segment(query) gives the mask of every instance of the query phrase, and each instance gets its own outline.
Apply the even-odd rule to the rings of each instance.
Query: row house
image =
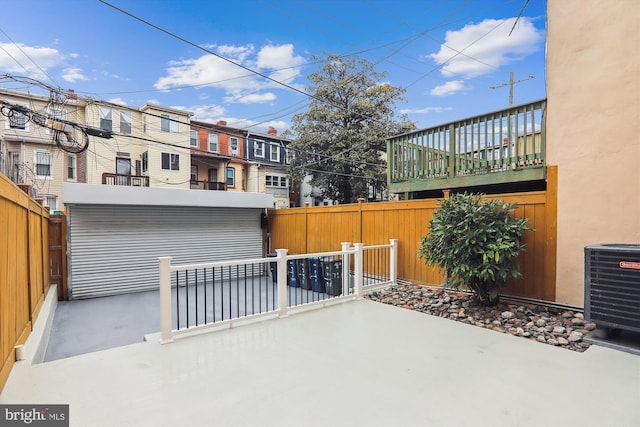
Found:
[[[83,165],[84,157],[80,154],[71,154],[61,150],[55,143],[53,131],[35,123],[27,115],[11,109],[8,105],[23,107],[31,111],[42,115],[80,123],[84,122],[84,104],[71,90],[63,97],[56,97],[54,102],[51,96],[4,89],[0,89],[0,99],[3,103],[0,118],[0,170],[14,182],[28,188],[31,196],[42,200],[42,204],[49,207],[52,213],[63,208],[61,201],[61,188],[63,182],[86,182]]]
[[[247,179],[244,140],[243,131],[228,127],[226,121],[220,120],[215,124],[199,121],[191,121],[190,142],[191,163],[190,168],[190,189],[229,191],[247,191]]]
[[[191,113],[180,110],[149,104],[137,108],[81,97],[70,91],[62,96],[48,96],[3,89],[0,92],[0,100],[6,104],[0,115],[0,171],[17,183],[29,186],[33,196],[40,197],[52,212],[65,210],[61,200],[63,182],[72,182],[109,185],[267,193],[273,195],[276,209],[300,205],[299,191],[292,184],[288,171],[290,153],[287,147],[290,141],[278,136],[275,128],[270,127],[266,135],[230,127],[222,120],[215,123],[190,120]],[[65,152],[56,145],[52,130],[34,123],[29,117],[9,109],[6,105],[18,105],[47,117],[54,117],[106,132],[107,138],[89,135],[88,150],[75,154]]]
[[[270,126],[267,134],[263,134],[251,132],[246,132],[247,159],[249,163],[248,184],[248,191],[272,194],[275,201],[275,208],[282,208],[295,207],[299,198],[289,176],[288,169],[290,162],[291,151],[287,147],[290,141],[277,136],[277,130]]]
[[[86,107],[86,122],[88,126],[113,132],[113,139],[93,138],[87,154],[87,183],[97,184],[177,188],[189,189],[189,150],[189,123],[190,113],[183,111],[150,104],[146,104],[137,109],[101,101],[89,100]]]
[[[65,210],[61,200],[63,182],[134,186],[176,188],[190,189],[190,113],[170,108],[147,104],[138,109],[77,96],[71,89],[63,94],[41,95],[0,88],[0,100],[3,106],[0,116],[0,171],[16,183],[29,187],[31,195],[42,199],[52,212]],[[55,144],[53,131],[34,122],[25,114],[12,110],[9,106],[19,106],[44,116],[57,118],[96,129],[107,131],[111,138],[89,136],[88,150],[75,154],[65,152]]]
[[[295,201],[299,199],[291,182],[288,171],[290,156],[287,146],[291,141],[277,136],[276,128],[270,127],[267,134],[256,133],[227,126],[227,122],[221,120],[214,124],[200,121],[191,121],[190,151],[191,155],[191,189],[265,193],[273,195],[276,208],[286,208],[298,205]]]

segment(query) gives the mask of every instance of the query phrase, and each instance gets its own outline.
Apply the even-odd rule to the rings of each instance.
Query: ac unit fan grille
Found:
[[[603,326],[640,331],[640,269],[634,268],[624,268],[620,265],[640,265],[640,245],[617,246],[613,245],[603,245],[594,247],[586,247],[586,269],[585,276],[587,283],[585,307],[585,313],[589,319]]]

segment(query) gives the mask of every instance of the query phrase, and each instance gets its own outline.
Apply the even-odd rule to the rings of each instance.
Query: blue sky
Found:
[[[420,129],[507,107],[509,103],[509,86],[496,87],[508,82],[510,72],[514,72],[514,97],[515,105],[546,97],[545,66],[546,0],[279,0],[191,1],[145,0],[104,0],[192,43],[176,39],[97,0],[24,0],[3,2],[0,17],[0,74],[26,76],[91,97],[137,107],[149,102],[192,111],[196,120],[211,121],[226,120],[230,126],[264,132],[271,125],[281,133],[290,126],[291,115],[305,111],[309,101],[305,95],[261,77],[192,45],[198,46],[304,92],[308,84],[306,77],[323,65],[310,62],[310,56],[331,53],[343,55],[358,54],[374,63],[377,71],[387,73],[385,80],[393,85],[406,88],[405,99],[396,105],[396,114],[407,113]],[[0,87],[28,90],[25,85],[0,79]],[[526,7],[514,28],[514,24],[526,3]]]

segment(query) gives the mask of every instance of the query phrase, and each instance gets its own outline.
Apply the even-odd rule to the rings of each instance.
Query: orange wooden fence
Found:
[[[25,342],[31,330],[45,297],[49,282],[49,271],[48,228],[49,212],[15,185],[4,175],[0,173],[0,391],[3,386],[15,361],[15,346]]]
[[[291,253],[309,253],[339,250],[341,242],[361,243],[372,245],[388,243],[389,239],[398,239],[398,279],[414,283],[429,285],[439,285],[445,280],[440,269],[429,266],[417,256],[420,240],[428,232],[429,222],[439,203],[439,199],[367,203],[330,206],[268,210],[269,252],[285,247]],[[547,191],[509,194],[485,197],[518,204],[515,216],[528,218],[530,226],[536,230],[527,232],[526,251],[519,257],[523,278],[509,281],[505,294],[551,301],[555,300],[556,234],[555,226],[556,220],[555,169],[550,168]]]

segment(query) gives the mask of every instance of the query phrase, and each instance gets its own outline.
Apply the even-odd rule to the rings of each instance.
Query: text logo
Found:
[[[0,426],[25,426],[48,427],[69,427],[69,405],[60,404],[50,405],[15,404],[13,405],[0,405]]]

